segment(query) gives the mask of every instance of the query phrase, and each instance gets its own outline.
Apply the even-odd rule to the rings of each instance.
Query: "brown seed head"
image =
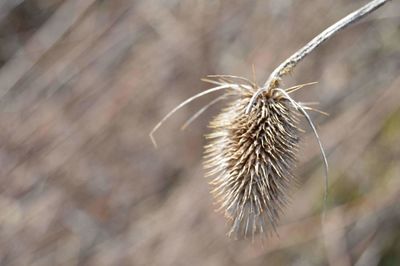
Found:
[[[205,147],[205,168],[209,170],[207,176],[214,176],[210,183],[213,188],[212,192],[225,215],[231,222],[231,228],[229,235],[235,234],[237,238],[252,236],[259,234],[263,235],[275,229],[278,220],[284,206],[287,202],[290,188],[295,179],[292,172],[296,160],[299,138],[299,116],[305,117],[315,136],[320,148],[325,167],[325,191],[324,203],[326,199],[328,183],[328,166],[325,153],[315,127],[306,111],[310,110],[325,113],[306,104],[294,101],[289,94],[304,87],[315,83],[307,83],[284,89],[277,88],[279,79],[274,87],[260,89],[256,84],[244,78],[230,75],[212,75],[203,81],[218,85],[197,94],[181,103],[168,113],[153,129],[150,133],[151,140],[156,145],[154,134],[163,122],[184,106],[204,95],[218,91],[226,91],[223,95],[216,98],[198,111],[182,126],[183,130],[208,108],[218,102],[235,96],[228,105],[209,125],[214,131],[206,136],[210,140],[210,144]]]
[[[214,177],[210,183],[213,188],[212,192],[218,204],[220,209],[231,222],[231,228],[228,235],[234,235],[239,238],[263,234],[274,230],[282,210],[288,198],[288,190],[295,179],[292,172],[296,160],[299,138],[299,113],[280,90],[272,90],[265,92],[258,98],[249,114],[244,113],[253,94],[258,88],[254,86],[247,86],[246,88],[242,87],[237,99],[232,102],[209,124],[213,131],[206,136],[211,141],[205,148],[205,167],[208,171],[207,175]]]

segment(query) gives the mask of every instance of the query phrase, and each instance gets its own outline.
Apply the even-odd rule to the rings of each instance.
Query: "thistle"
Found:
[[[205,168],[209,170],[207,175],[215,176],[210,183],[213,188],[212,193],[224,214],[231,222],[231,228],[228,234],[240,238],[266,233],[270,227],[275,229],[281,212],[287,201],[289,188],[295,180],[292,171],[296,160],[299,138],[299,112],[279,89],[263,93],[257,100],[249,115],[244,113],[253,95],[259,88],[248,80],[248,84],[237,85],[239,89],[237,99],[230,102],[227,108],[222,111],[209,125],[214,131],[205,137],[212,141],[205,148]],[[233,82],[225,78],[225,82]]]
[[[300,126],[300,117],[304,117],[310,126],[319,146],[324,165],[325,173],[324,211],[326,202],[328,187],[328,165],[325,152],[316,129],[307,111],[315,111],[326,114],[309,106],[311,103],[296,102],[289,94],[313,83],[308,83],[284,89],[281,86],[282,77],[292,71],[297,64],[321,44],[349,25],[364,17],[390,0],[374,0],[340,20],[322,32],[288,58],[273,71],[264,85],[260,87],[248,79],[236,76],[226,75],[219,75],[209,76],[204,81],[217,85],[192,97],[183,102],[166,115],[151,131],[150,136],[156,147],[156,143],[153,134],[168,118],[181,108],[194,100],[207,94],[219,91],[224,91],[223,95],[216,98],[193,115],[181,128],[184,129],[212,105],[224,100],[229,100],[227,106],[210,124],[212,132],[205,137],[210,141],[205,148],[204,165],[208,172],[206,176],[211,176],[212,192],[221,212],[227,217],[231,224],[229,235],[234,235],[238,238],[254,237],[259,234],[263,235],[276,229],[277,223],[289,197],[289,191],[292,185],[296,180],[293,173],[296,160],[301,131]]]
[[[192,116],[182,127],[184,129],[211,105],[223,100],[229,100],[228,106],[209,124],[213,131],[205,137],[210,141],[205,147],[204,166],[208,171],[207,176],[211,177],[210,184],[212,188],[211,192],[219,206],[218,210],[222,212],[231,224],[229,235],[238,238],[246,238],[261,234],[266,235],[272,228],[275,232],[280,215],[288,201],[290,188],[296,180],[293,174],[293,170],[296,160],[301,129],[299,127],[301,111],[312,110],[324,113],[303,103],[296,102],[289,96],[292,92],[316,83],[309,83],[296,86],[287,89],[275,88],[261,93],[250,112],[245,113],[253,96],[261,88],[253,82],[245,78],[228,75],[214,75],[202,80],[217,85],[217,86],[193,97],[184,102],[169,113],[156,127],[156,130],[162,122],[184,105],[205,94],[224,89],[225,93],[205,106]]]
[[[304,104],[294,102],[289,94],[301,88],[315,83],[302,84],[285,90],[277,88],[264,92],[257,99],[250,113],[245,112],[252,97],[260,88],[254,83],[244,78],[231,76],[210,76],[216,80],[204,79],[219,86],[229,86],[233,90],[225,94],[225,97],[237,96],[228,105],[210,124],[213,131],[205,137],[211,141],[205,148],[204,165],[208,171],[207,176],[214,177],[210,183],[213,188],[212,192],[220,209],[231,222],[229,235],[233,235],[237,238],[245,238],[270,232],[269,228],[275,229],[280,216],[287,202],[290,188],[295,181],[293,170],[296,160],[300,136],[299,119],[301,115],[300,110],[306,109],[319,111]]]

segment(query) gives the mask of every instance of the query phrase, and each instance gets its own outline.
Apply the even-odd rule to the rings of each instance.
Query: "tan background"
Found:
[[[330,188],[326,226],[323,235],[320,220],[323,192],[322,166],[318,148],[307,126],[296,172],[301,184],[293,193],[292,201],[278,228],[279,236],[268,239],[264,244],[230,240],[226,236],[225,219],[214,208],[201,162],[207,123],[220,109],[222,105],[211,108],[184,133],[178,129],[196,111],[215,97],[218,93],[202,98],[180,111],[157,132],[158,150],[152,147],[148,134],[153,126],[170,110],[185,99],[209,87],[199,80],[207,74],[233,74],[251,78],[254,63],[258,83],[263,83],[274,67],[323,29],[367,1],[305,1],[283,0],[213,1],[45,0],[0,0],[0,265],[394,265],[400,265],[400,44],[400,6],[398,1],[393,1],[368,17],[339,34],[307,58],[285,82],[286,86],[314,81],[320,82],[295,94],[296,100],[321,102],[319,108],[331,114],[326,118],[317,114],[312,115],[327,151],[330,165]]]

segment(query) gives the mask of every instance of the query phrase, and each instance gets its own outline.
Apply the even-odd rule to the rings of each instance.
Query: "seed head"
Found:
[[[293,173],[299,141],[299,114],[297,110],[280,90],[272,90],[265,92],[258,98],[249,114],[244,113],[251,99],[258,88],[254,86],[241,87],[240,95],[227,106],[210,124],[212,132],[205,137],[211,141],[205,148],[205,167],[208,171],[208,175],[213,177],[210,183],[213,188],[212,192],[220,209],[231,222],[231,228],[228,234],[241,238],[269,232],[271,228],[275,230],[276,225],[283,208],[287,202],[289,189],[295,180]]]
[[[153,135],[163,122],[178,110],[199,97],[217,91],[225,91],[223,95],[216,98],[193,115],[181,128],[184,129],[209,107],[220,101],[230,99],[229,105],[209,124],[213,131],[205,137],[211,141],[205,146],[204,165],[208,172],[206,176],[211,176],[212,192],[220,209],[231,222],[229,234],[241,238],[258,235],[264,235],[276,230],[276,226],[283,209],[288,201],[290,188],[296,180],[293,174],[298,148],[300,130],[299,125],[299,116],[305,117],[310,125],[318,142],[325,165],[325,203],[327,194],[328,166],[324,150],[316,130],[306,110],[310,110],[324,113],[292,99],[289,94],[301,88],[315,83],[304,84],[285,89],[274,87],[268,89],[259,87],[249,80],[241,77],[226,75],[215,75],[203,80],[216,86],[193,96],[180,104],[165,116],[153,129],[150,134],[152,141],[156,145]]]

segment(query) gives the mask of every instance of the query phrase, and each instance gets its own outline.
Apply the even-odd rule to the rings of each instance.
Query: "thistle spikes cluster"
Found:
[[[238,238],[253,237],[260,234],[264,235],[276,230],[277,223],[282,212],[288,201],[290,189],[296,180],[293,174],[300,136],[299,119],[305,109],[310,110],[320,111],[293,100],[288,94],[314,83],[308,83],[292,87],[285,90],[278,88],[263,92],[257,99],[250,113],[246,114],[246,109],[254,94],[261,88],[253,82],[241,77],[226,75],[213,75],[203,80],[216,86],[196,95],[182,103],[165,116],[153,130],[150,136],[154,139],[152,135],[165,120],[182,107],[200,96],[224,89],[224,94],[214,100],[202,108],[187,121],[182,128],[186,128],[195,119],[208,108],[219,101],[229,99],[228,105],[221,112],[210,124],[212,132],[206,136],[210,143],[205,146],[204,165],[211,180],[212,193],[219,207],[231,224],[229,235]]]
[[[210,124],[212,132],[205,137],[211,142],[205,146],[204,166],[208,171],[207,175],[212,177],[210,183],[213,194],[219,207],[231,224],[229,235],[238,238],[246,238],[261,234],[263,235],[275,229],[281,213],[288,202],[290,188],[296,181],[293,171],[297,156],[300,131],[299,124],[301,114],[298,110],[298,106],[315,110],[295,102],[288,94],[312,83],[296,86],[286,90],[276,89],[265,92],[258,98],[249,115],[244,112],[255,92],[259,89],[257,85],[243,78],[239,79],[247,83],[234,83],[233,76],[213,76],[216,80],[205,80],[221,86],[231,84],[241,89],[240,93],[236,99],[231,101],[228,105]]]
[[[241,97],[229,103],[228,107],[219,114],[210,124],[213,131],[205,137],[211,141],[205,148],[205,168],[209,170],[207,175],[214,177],[210,183],[213,188],[212,192],[218,204],[220,209],[231,222],[231,228],[228,235],[233,235],[237,238],[247,237],[268,232],[270,228],[275,229],[280,215],[287,202],[290,187],[295,180],[292,170],[295,164],[299,138],[299,113],[287,98],[279,91],[272,91],[259,97],[249,114],[245,114],[246,108],[253,94],[257,91],[257,87],[251,87],[251,90],[243,90]]]

